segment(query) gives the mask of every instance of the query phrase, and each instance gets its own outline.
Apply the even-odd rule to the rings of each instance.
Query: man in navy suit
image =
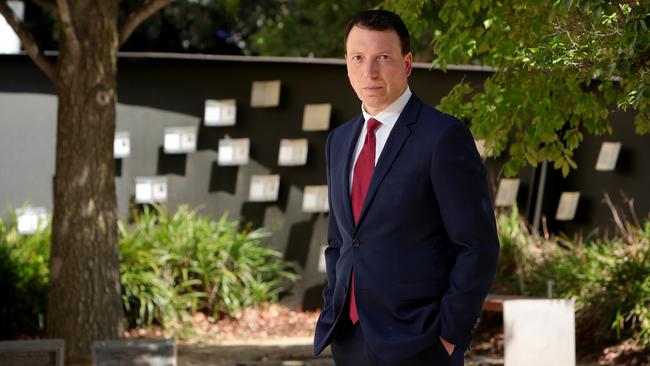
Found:
[[[407,81],[412,69],[412,58],[408,30],[397,14],[382,10],[369,10],[358,15],[347,25],[345,41],[346,61],[349,80],[362,103],[362,114],[331,131],[326,144],[326,159],[330,209],[328,243],[326,251],[327,285],[323,292],[324,306],[315,330],[314,353],[318,354],[330,343],[335,363],[340,366],[418,365],[453,366],[463,365],[463,353],[469,346],[472,329],[477,327],[483,302],[494,279],[498,260],[499,247],[494,216],[486,182],[484,166],[477,152],[472,135],[464,123],[425,104],[409,90]]]

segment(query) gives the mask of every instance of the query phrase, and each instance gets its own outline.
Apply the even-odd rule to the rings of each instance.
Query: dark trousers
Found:
[[[450,357],[441,342],[437,339],[432,340],[432,346],[424,351],[412,357],[399,362],[388,362],[381,359],[380,355],[374,353],[368,346],[359,323],[352,325],[350,321],[345,319],[340,319],[339,327],[336,331],[331,344],[332,355],[336,366],[460,366],[464,365],[464,356],[461,350],[455,349]]]

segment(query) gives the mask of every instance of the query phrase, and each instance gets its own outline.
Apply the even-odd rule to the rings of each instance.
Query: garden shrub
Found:
[[[243,308],[277,300],[280,292],[296,278],[279,252],[264,247],[262,243],[270,234],[265,229],[241,230],[238,220],[233,220],[224,215],[217,221],[202,216],[183,205],[171,216],[163,205],[152,208],[146,207],[131,226],[119,222],[122,283],[124,301],[131,325],[156,322],[165,325],[183,318],[189,312],[199,310],[215,318],[234,315]]]
[[[593,232],[587,239],[537,235],[531,231],[514,206],[510,212],[502,212],[497,218],[501,250],[500,265],[492,292],[506,294],[547,297],[547,281],[553,280],[555,297],[576,299],[576,331],[580,349],[595,349],[630,338],[644,346],[650,346],[650,218],[638,226],[625,222],[619,224],[620,234],[612,238],[594,238]]]
[[[165,327],[178,324],[195,311],[202,311],[215,318],[235,315],[243,308],[277,300],[281,292],[290,286],[297,277],[279,252],[264,247],[263,242],[270,234],[264,229],[241,229],[238,221],[223,216],[217,221],[201,216],[184,205],[171,216],[164,206],[144,207],[143,212],[135,217],[133,224],[118,221],[122,298],[128,327],[159,324]],[[15,215],[11,214],[6,222],[0,221],[0,323],[0,338],[11,339],[23,335],[33,336],[41,334],[44,329],[47,299],[49,251],[51,235],[49,225],[34,234],[18,235]]]
[[[0,339],[12,339],[22,336],[40,334],[44,332],[47,299],[48,283],[49,248],[51,233],[48,226],[30,235],[18,235],[17,221],[13,209],[5,222],[0,217],[0,323]]]

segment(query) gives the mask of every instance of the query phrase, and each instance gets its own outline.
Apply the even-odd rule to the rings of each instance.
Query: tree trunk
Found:
[[[47,323],[48,337],[65,339],[66,365],[88,365],[91,360],[92,341],[121,338],[123,323],[117,240],[117,218],[113,152],[113,144],[116,114],[116,69],[118,42],[117,25],[118,1],[93,1],[69,1],[72,36],[62,36],[57,68],[58,77],[58,112],[53,224],[50,270],[50,284]]]

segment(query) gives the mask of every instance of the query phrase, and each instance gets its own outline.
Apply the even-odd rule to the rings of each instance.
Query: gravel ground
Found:
[[[208,366],[217,365],[221,366],[276,365],[334,365],[330,357],[329,350],[316,360],[311,357],[311,343],[307,344],[304,338],[287,339],[282,342],[261,342],[257,344],[250,344],[212,345],[208,346],[181,344],[178,348],[178,366]]]
[[[288,338],[280,342],[274,342],[257,344],[223,345],[217,346],[179,345],[178,352],[178,366],[330,366],[334,365],[329,348],[324,351],[322,355],[317,358],[311,357],[311,338],[307,345],[304,338]],[[466,359],[465,366],[503,366],[503,360],[499,358],[494,358],[478,356]]]
[[[155,327],[144,329],[133,329],[124,334],[128,338],[178,338],[178,366],[209,366],[213,365],[236,366],[297,366],[302,365],[317,366],[334,365],[328,348],[320,357],[315,359],[311,356],[312,348],[313,330],[319,313],[294,311],[280,305],[274,304],[244,310],[233,319],[216,320],[198,312],[182,326],[172,329],[164,330]],[[650,366],[650,358],[648,349],[635,344],[623,343],[603,350],[602,355],[594,355],[591,361],[581,360],[576,366]],[[472,347],[472,353],[466,357],[465,366],[503,366],[503,334],[498,331],[488,331],[479,334]]]

